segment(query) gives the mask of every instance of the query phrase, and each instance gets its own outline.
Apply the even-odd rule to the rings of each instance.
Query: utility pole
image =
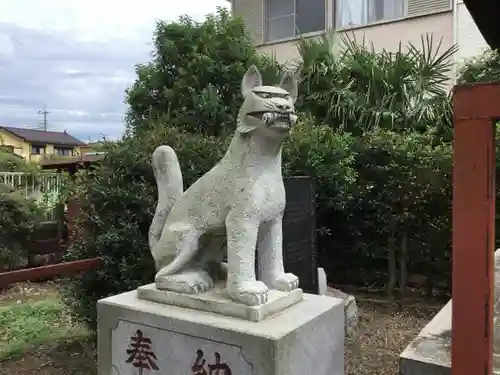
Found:
[[[48,124],[47,120],[47,116],[49,112],[45,109],[45,106],[43,111],[38,111],[37,114],[43,114],[43,130],[46,131],[47,131]]]

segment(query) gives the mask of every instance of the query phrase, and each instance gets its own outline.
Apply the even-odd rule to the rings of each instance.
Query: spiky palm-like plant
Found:
[[[353,37],[330,32],[318,39],[300,39],[297,45],[301,60],[297,67],[301,80],[303,107],[319,120],[331,126],[355,133],[359,133],[377,127],[399,131],[412,130],[424,131],[430,127],[439,128],[450,128],[451,107],[447,84],[451,76],[452,57],[458,47],[453,46],[441,52],[441,42],[435,44],[432,35],[422,35],[420,47],[410,43],[404,47],[400,42],[397,52],[390,52],[384,49],[377,51],[372,43],[359,42]]]

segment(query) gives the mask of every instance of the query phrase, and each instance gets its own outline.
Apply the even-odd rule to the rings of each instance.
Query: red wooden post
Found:
[[[495,222],[495,130],[493,119],[500,118],[500,84],[458,85],[454,91],[454,104],[453,209],[453,246],[452,335],[452,375],[492,375],[492,366],[494,270]]]

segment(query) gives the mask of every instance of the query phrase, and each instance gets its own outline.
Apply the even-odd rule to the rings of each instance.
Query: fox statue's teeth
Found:
[[[275,119],[275,113],[269,112],[267,112],[262,115],[263,122],[264,120],[266,123],[267,124]]]

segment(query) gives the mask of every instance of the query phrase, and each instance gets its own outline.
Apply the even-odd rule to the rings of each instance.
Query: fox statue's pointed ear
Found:
[[[296,76],[291,72],[286,71],[282,76],[279,86],[290,94],[294,100],[294,102],[297,98],[298,94],[298,84]]]
[[[255,87],[263,85],[262,84],[262,77],[258,69],[255,65],[252,65],[247,71],[244,75],[242,81],[241,86],[241,90],[243,97],[246,97],[251,90]]]

